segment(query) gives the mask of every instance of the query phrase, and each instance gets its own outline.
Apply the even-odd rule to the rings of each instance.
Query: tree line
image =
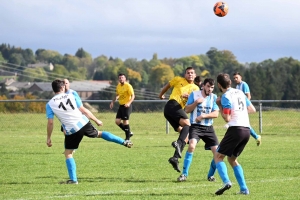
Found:
[[[61,77],[69,78],[71,80],[111,80],[113,85],[100,93],[102,99],[112,99],[114,89],[118,82],[118,73],[124,73],[136,91],[144,91],[138,94],[136,99],[153,99],[164,85],[175,76],[183,76],[185,68],[190,66],[195,68],[197,75],[200,75],[203,80],[208,77],[216,78],[217,74],[223,72],[231,75],[238,70],[243,76],[243,80],[248,83],[251,91],[252,100],[291,100],[300,99],[300,62],[292,57],[284,57],[276,60],[268,59],[258,63],[254,62],[248,63],[240,63],[232,52],[228,50],[219,50],[213,47],[208,50],[205,54],[194,55],[178,58],[167,58],[159,59],[155,52],[150,60],[145,59],[139,60],[135,58],[128,58],[124,60],[103,55],[92,58],[91,54],[81,48],[76,51],[75,55],[66,54],[62,55],[57,51],[43,49],[39,49],[34,52],[30,49],[24,49],[6,44],[0,44],[0,70],[8,72],[13,72],[18,74],[17,79],[19,81],[40,82],[38,81],[52,81],[56,78]],[[51,64],[55,67],[52,71],[48,66],[34,68],[29,66],[39,63]],[[0,95],[4,95],[3,83]],[[219,91],[215,90],[216,94]]]

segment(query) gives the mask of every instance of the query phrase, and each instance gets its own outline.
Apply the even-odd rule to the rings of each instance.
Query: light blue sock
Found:
[[[70,180],[77,181],[76,168],[76,164],[74,158],[68,158],[70,159],[66,159],[66,165],[67,167]]]
[[[233,167],[234,173],[238,183],[240,187],[240,190],[243,191],[248,190],[245,180],[242,166],[240,165],[236,165],[238,166]]]
[[[255,139],[258,139],[258,135],[251,126],[250,128],[250,132],[251,136]]]
[[[188,152],[188,150],[185,155],[183,167],[183,174],[186,176],[188,176],[188,172],[191,164],[192,162],[193,157],[193,153],[192,152]]]
[[[216,168],[216,166],[213,158],[210,165],[210,168],[208,174],[208,178],[212,176],[214,176]]]
[[[223,162],[225,161],[220,161],[222,162],[218,162],[216,165],[216,167],[220,176],[220,177],[222,180],[224,184],[230,183],[229,177],[227,171],[227,167],[225,163]]]
[[[125,140],[109,132],[103,131],[101,137],[103,139],[107,141],[113,142],[119,144],[124,145],[122,144],[126,141]]]

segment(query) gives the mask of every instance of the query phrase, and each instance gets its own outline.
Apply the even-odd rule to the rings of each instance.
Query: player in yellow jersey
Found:
[[[172,142],[172,145],[175,149],[174,155],[169,160],[169,162],[173,167],[176,171],[181,172],[179,167],[179,163],[178,158],[181,158],[181,154],[187,142],[189,131],[190,122],[188,116],[184,110],[189,94],[193,91],[199,90],[199,88],[194,82],[196,75],[195,70],[191,67],[186,68],[184,77],[175,76],[169,83],[164,86],[159,95],[160,100],[165,98],[164,94],[171,88],[173,88],[171,95],[168,102],[166,104],[164,110],[164,115],[175,131],[180,133],[177,141]]]
[[[119,107],[116,116],[115,122],[125,133],[125,140],[129,141],[133,134],[130,129],[129,122],[129,118],[132,111],[132,103],[135,97],[133,87],[127,81],[126,83],[126,78],[125,74],[120,73],[118,77],[119,78],[119,82],[116,88],[116,95],[110,104],[110,109],[112,109],[115,101],[119,100]]]

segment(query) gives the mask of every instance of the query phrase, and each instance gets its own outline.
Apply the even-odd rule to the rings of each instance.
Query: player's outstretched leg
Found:
[[[260,146],[261,144],[261,136],[256,133],[252,127],[250,127],[250,135],[256,140],[257,146]]]
[[[118,144],[123,145],[129,148],[130,148],[134,145],[133,144],[130,140],[125,140],[111,133],[106,131],[102,131],[102,133],[100,133],[100,137],[105,140],[108,141],[113,142]]]

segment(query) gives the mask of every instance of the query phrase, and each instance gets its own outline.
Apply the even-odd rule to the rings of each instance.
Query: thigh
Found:
[[[121,119],[122,115],[122,112],[121,105],[120,105],[117,112],[116,117],[116,119]]]
[[[82,131],[84,135],[90,138],[97,138],[98,136],[98,130],[90,123],[92,122],[88,122],[80,131]]]
[[[80,143],[84,135],[82,131],[81,133],[80,130],[79,131],[73,134],[69,135],[65,135],[65,149],[69,149],[71,150],[78,149]]]
[[[130,115],[132,111],[132,103],[129,107],[125,107],[125,105],[122,109],[122,114],[121,119],[124,120],[129,120]]]
[[[206,149],[204,150],[211,150],[211,147],[214,146],[218,146],[219,144],[218,139],[215,133],[213,126],[208,126],[204,132],[204,133],[201,139],[203,140],[205,144],[204,148]]]

